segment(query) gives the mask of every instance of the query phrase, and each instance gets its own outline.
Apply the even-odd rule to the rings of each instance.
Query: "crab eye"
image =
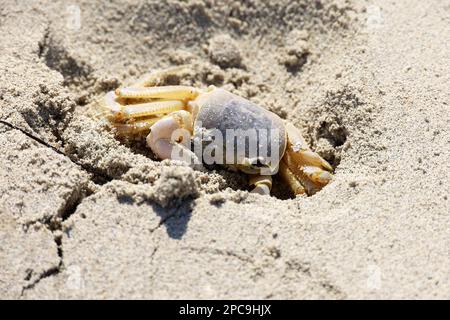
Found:
[[[256,168],[260,168],[267,167],[267,165],[265,159],[261,157],[257,157],[259,158],[254,159],[252,163],[251,164],[252,167]]]
[[[255,165],[257,167],[264,167],[265,165],[265,164],[262,160],[258,158]]]

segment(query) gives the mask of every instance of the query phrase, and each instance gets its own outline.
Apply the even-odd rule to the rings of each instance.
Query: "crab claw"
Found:
[[[280,166],[280,174],[289,185],[295,194],[301,194],[306,192],[309,196],[313,194],[329,183],[332,178],[332,168],[329,163],[311,150],[304,139],[299,130],[290,123],[286,123],[285,127],[288,137],[288,141],[284,157]]]

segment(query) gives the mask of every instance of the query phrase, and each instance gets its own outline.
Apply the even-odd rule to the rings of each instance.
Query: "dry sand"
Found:
[[[317,298],[345,299],[360,298],[450,298],[449,123],[450,2],[443,0],[428,1],[338,1],[334,0],[264,1],[149,1],[18,1],[2,0],[0,8],[0,298],[286,298],[290,299]],[[248,194],[245,176],[217,168],[196,171],[180,163],[155,161],[140,142],[120,142],[87,112],[90,103],[112,88],[132,82],[149,71],[184,64],[189,68],[182,76],[169,76],[160,82],[204,87],[213,83],[255,101],[301,128],[312,147],[335,166],[335,178],[325,189],[311,197],[290,198],[278,182],[272,197]]]

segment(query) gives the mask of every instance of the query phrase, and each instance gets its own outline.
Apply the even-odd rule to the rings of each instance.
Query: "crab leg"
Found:
[[[122,108],[121,112],[121,116],[126,119],[131,118],[141,117],[153,115],[163,114],[167,114],[176,111],[183,110],[184,106],[183,102],[175,100],[170,101],[159,101],[143,103],[126,105]]]
[[[249,184],[255,188],[250,192],[254,193],[257,193],[263,195],[269,195],[272,187],[272,177],[267,175],[252,175],[249,180]]]
[[[152,125],[156,123],[161,118],[153,117],[155,118],[150,118],[142,120],[135,121],[130,123],[114,123],[114,127],[118,134],[124,136],[129,135],[138,134],[145,131],[149,132],[148,131]]]
[[[332,171],[332,168],[330,164],[316,153],[311,150],[307,144],[299,130],[291,123],[287,122],[285,126],[288,135],[288,139],[290,146],[287,150],[291,152],[292,155],[296,161],[298,166],[313,166],[318,167],[324,169],[328,171]]]
[[[295,180],[302,185],[308,194],[313,194],[324,186],[330,181],[332,176],[330,172],[332,171],[331,165],[317,154],[311,151],[301,134],[299,130],[289,123],[286,123],[286,129],[288,137],[288,142],[285,154],[282,160],[282,165],[280,165],[281,174],[296,194],[301,193],[302,192]]]
[[[303,194],[306,192],[305,189],[299,181],[294,174],[287,166],[283,160],[281,160],[279,166],[279,171],[282,178],[288,185],[295,195]]]
[[[157,99],[180,100],[191,100],[197,97],[201,93],[198,89],[188,86],[160,86],[158,87],[125,87],[116,89],[115,93],[119,98],[136,99]]]
[[[181,101],[177,100],[157,101],[146,102],[142,103],[128,104],[120,104],[124,99],[119,98],[113,91],[107,93],[105,97],[105,103],[106,105],[112,113],[113,119],[118,121],[125,120],[133,118],[145,117],[149,116],[167,114],[176,111],[185,109],[185,104]]]
[[[118,97],[117,96],[114,91],[110,91],[105,95],[104,102],[106,107],[112,112],[114,116],[122,111],[123,106],[120,102]]]

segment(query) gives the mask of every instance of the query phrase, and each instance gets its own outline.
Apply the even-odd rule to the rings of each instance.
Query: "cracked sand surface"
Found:
[[[13,218],[2,210],[2,222],[0,225],[0,239],[2,246],[0,250],[0,258],[2,262],[0,286],[0,294],[3,299],[16,299],[22,296],[25,288],[29,285],[37,282],[47,271],[52,270],[58,266],[59,260],[57,249],[52,233],[44,228],[35,230],[32,227],[28,232],[23,231]]]
[[[255,0],[256,6],[204,1],[130,2],[126,4],[80,1],[81,30],[70,30],[65,1],[6,2],[0,13],[0,32],[5,35],[0,50],[0,298],[381,298],[450,298],[448,270],[450,241],[449,166],[449,98],[447,73],[450,49],[443,39],[448,38],[449,3],[444,1],[412,1],[405,5],[375,1],[362,5],[352,1],[323,0],[316,7],[303,0],[289,6],[284,0],[264,5]],[[335,180],[313,197],[284,200],[247,194],[245,176],[217,168],[194,170],[176,162],[157,162],[139,142],[119,141],[86,112],[88,104],[110,89],[133,81],[152,69],[184,64],[188,66],[187,74],[160,79],[162,83],[220,86],[259,103],[301,128],[312,147],[336,167]],[[283,186],[275,184],[275,196],[286,199]]]
[[[342,293],[330,283],[320,271],[306,263],[305,270],[297,271],[304,264],[292,250],[292,228],[282,221],[276,222],[278,215],[267,202],[257,214],[250,214],[255,196],[250,196],[239,203],[228,201],[219,207],[213,204],[203,202],[183,205],[175,210],[161,210],[158,206],[140,205],[124,202],[119,199],[113,201],[110,192],[99,191],[96,195],[84,201],[77,211],[64,225],[64,263],[69,271],[77,267],[82,268],[82,284],[80,290],[57,290],[65,285],[70,274],[63,272],[54,277],[44,279],[27,297],[36,298],[50,292],[57,294],[51,298],[114,297],[116,293],[135,298],[210,298],[214,297],[225,298],[233,293],[237,297],[277,298],[286,296],[286,292],[313,293],[315,297],[344,297]],[[101,208],[105,213],[101,218],[92,213]],[[159,227],[159,218],[166,220],[163,225]],[[106,235],[97,236],[105,230],[111,230]],[[277,200],[280,207],[287,207],[282,201]],[[182,282],[176,277],[184,274]],[[224,277],[233,280],[224,282]],[[121,261],[129,261],[126,265]]]

